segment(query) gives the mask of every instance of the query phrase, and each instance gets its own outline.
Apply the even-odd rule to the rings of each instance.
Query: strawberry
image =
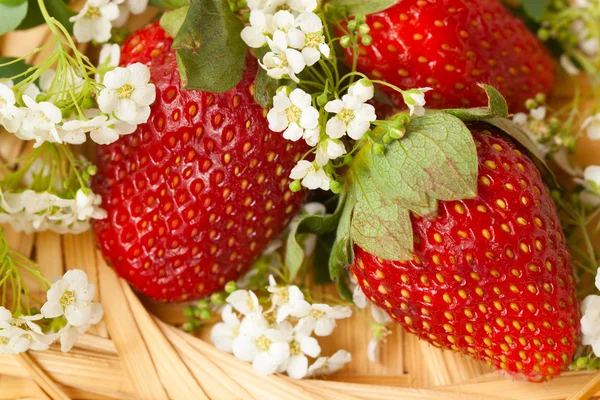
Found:
[[[156,102],[152,105],[150,119],[133,133],[108,146],[99,146],[97,157],[98,174],[94,178],[94,190],[101,195],[109,217],[94,224],[97,238],[104,255],[119,273],[141,292],[155,299],[166,301],[181,301],[204,297],[220,289],[227,281],[237,279],[261,253],[268,243],[279,235],[303,202],[305,194],[290,192],[288,175],[306,149],[304,144],[290,142],[269,130],[264,111],[252,98],[253,83],[257,70],[257,61],[249,57],[243,79],[235,88],[225,93],[215,94],[181,88],[174,52],[163,47],[166,36],[153,24],[133,35],[124,46],[123,63],[145,61],[149,63],[152,80],[157,90]],[[157,55],[162,53],[160,62],[155,62]],[[142,47],[131,44],[144,43]]]
[[[404,0],[383,11],[367,16],[366,21],[371,29],[372,45],[359,47],[357,69],[372,78],[381,79],[404,89],[424,87],[434,88],[426,97],[428,106],[434,108],[481,106],[487,105],[486,95],[475,84],[483,82],[496,87],[506,98],[510,111],[522,110],[526,100],[541,92],[548,93],[555,82],[555,72],[547,51],[519,19],[510,14],[498,0]],[[404,106],[401,94],[385,88],[396,106]],[[353,50],[351,45],[346,51],[346,62],[351,66]]]
[[[579,328],[579,314],[572,266],[554,203],[534,163],[511,142],[502,136],[471,126],[477,146],[479,168],[477,197],[469,200],[440,202],[438,214],[434,219],[412,216],[415,239],[414,255],[411,260],[403,262],[383,260],[355,246],[355,259],[350,271],[366,295],[375,304],[385,310],[408,331],[438,347],[468,354],[512,375],[534,381],[549,379],[568,367],[575,351]]]
[[[123,43],[122,47],[120,63],[123,65],[127,65],[139,62],[146,65],[160,65],[164,63],[166,58],[173,55],[171,48],[173,40],[160,25],[159,21],[155,21],[144,28],[136,32],[132,35]]]

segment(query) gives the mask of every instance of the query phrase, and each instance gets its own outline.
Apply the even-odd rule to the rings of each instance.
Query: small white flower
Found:
[[[15,133],[19,128],[22,120],[25,115],[25,111],[15,106],[16,100],[14,93],[7,85],[0,83],[0,123],[9,133]]]
[[[106,73],[103,82],[106,88],[102,90],[98,98],[98,103],[102,112],[109,113],[114,113],[119,120],[134,124],[142,123],[147,121],[150,111],[150,106],[155,100],[156,93],[154,84],[149,83],[150,75],[148,67],[140,63],[135,63],[124,68],[120,67]]]
[[[338,371],[347,363],[351,362],[352,358],[351,354],[345,350],[338,350],[333,356],[329,357],[320,357],[309,367],[307,376],[329,375]]]
[[[27,333],[25,330],[12,326],[6,328],[0,329],[0,354],[17,354],[22,353],[28,350],[30,345],[30,341],[26,337]]]
[[[433,88],[425,87],[427,88],[410,89],[412,90],[402,91],[402,95],[405,103],[408,106],[410,115],[423,116],[425,112],[424,105],[427,103],[423,94],[429,91]]]
[[[367,356],[369,360],[370,361],[374,363],[379,363],[380,361],[380,340],[376,339],[377,338],[373,338],[368,342],[367,349]]]
[[[579,75],[580,71],[570,58],[566,54],[562,54],[560,57],[560,64],[562,67],[569,75],[574,76]]]
[[[267,14],[260,10],[253,10],[250,14],[250,20],[249,18],[250,25],[245,27],[244,28],[241,33],[241,37],[248,46],[254,48],[259,48],[264,46],[267,42],[266,37],[273,32],[273,15]]]
[[[325,38],[323,32],[323,24],[321,19],[314,13],[305,12],[300,15],[296,21],[300,29],[290,33],[290,36],[295,36],[295,40],[292,46],[301,49],[302,54],[307,65],[310,66],[314,65],[320,58],[321,54],[326,58],[328,58],[330,54],[330,48],[325,42]]]
[[[326,165],[330,160],[334,160],[346,154],[346,149],[344,144],[341,140],[326,138],[320,142],[316,151],[315,160],[318,165],[322,167]]]
[[[71,201],[47,192],[38,193],[32,190],[26,190],[20,194],[20,202],[22,206],[27,214],[36,214],[54,207],[70,207]]]
[[[373,83],[369,80],[363,78],[358,81],[348,88],[348,94],[357,99],[362,102],[366,102],[374,97],[374,87]]]
[[[101,49],[99,55],[98,63],[98,67],[99,73],[95,73],[95,79],[97,82],[101,82],[103,77],[106,72],[113,69],[119,65],[120,59],[120,46],[117,44],[104,44]]]
[[[541,106],[534,109],[530,110],[530,114],[533,119],[539,121],[544,120],[546,116],[546,111],[547,113],[546,107],[542,106]]]
[[[581,321],[582,341],[582,345],[591,345],[594,352],[597,356],[600,356],[600,296],[594,295],[588,295],[582,302],[580,307],[582,315]]]
[[[253,315],[260,315],[262,311],[262,307],[260,305],[257,297],[254,292],[246,290],[236,290],[227,297],[226,302],[233,306],[234,309],[240,313],[246,316]]]
[[[336,320],[350,317],[352,315],[352,311],[349,307],[343,306],[336,306],[332,307],[326,304],[312,304],[312,309],[308,315],[300,319],[298,323],[298,328],[305,332],[314,332],[318,336],[329,336],[333,331],[336,325]]]
[[[526,126],[528,123],[528,114],[521,112],[519,112],[514,115],[512,120],[515,125],[524,126]]]
[[[27,107],[26,114],[22,122],[21,129],[14,134],[20,138],[26,140],[36,139],[36,146],[38,146],[46,140],[53,141],[60,143],[61,141],[57,130],[57,126],[62,120],[62,114],[60,109],[50,102],[42,102],[38,103],[26,94],[22,96],[23,101]]]
[[[231,353],[232,351],[233,340],[240,334],[240,320],[234,312],[232,306],[228,304],[224,306],[221,315],[223,322],[216,323],[211,330],[211,342],[219,349]]]
[[[308,145],[312,147],[316,146],[319,142],[321,135],[321,131],[320,127],[318,127],[314,129],[306,129],[304,132],[303,138]]]
[[[359,309],[363,309],[367,307],[368,303],[367,298],[364,292],[360,286],[357,283],[353,291],[353,302]]]
[[[260,64],[262,68],[266,70],[268,75],[275,79],[281,79],[287,76],[295,82],[300,82],[296,75],[300,73],[306,66],[305,60],[300,52],[295,49],[288,48],[286,34],[274,35],[275,40],[267,39],[271,51],[266,54]]]
[[[311,307],[309,303],[304,300],[304,295],[298,287],[294,285],[286,286],[278,286],[273,276],[269,275],[269,285],[267,289],[271,295],[273,305],[276,307],[276,322],[282,322],[290,316],[295,317],[304,317],[311,311]]]
[[[378,307],[373,304],[371,304],[371,314],[373,318],[374,321],[378,324],[382,325],[386,325],[391,324],[392,320],[388,313],[384,310],[379,307]]]
[[[295,329],[293,338],[290,344],[290,357],[285,368],[286,373],[293,379],[302,379],[308,374],[308,360],[307,356],[315,358],[321,353],[321,349],[316,339],[305,333]]]
[[[45,334],[41,332],[29,331],[26,336],[29,341],[29,350],[39,351],[43,351],[47,350],[52,343],[59,337],[59,333],[47,333]]]
[[[80,188],[76,193],[75,201],[71,207],[74,214],[78,218],[76,219],[84,221],[91,218],[96,219],[104,219],[107,215],[105,210],[98,208],[103,198],[91,191],[87,194]]]
[[[326,127],[326,132],[332,139],[336,139],[340,138],[346,134],[355,140],[359,140],[368,130],[372,121],[376,120],[375,110],[373,106],[365,103],[356,97],[346,94],[342,98],[330,101],[325,106],[325,111],[337,114],[328,120]]]
[[[102,306],[97,303],[92,303],[95,292],[95,284],[88,284],[88,279],[86,273],[80,270],[70,270],[65,273],[63,277],[53,284],[47,293],[47,302],[42,306],[41,311],[45,318],[55,318],[64,315],[70,325],[77,326],[83,326],[88,324],[92,321],[101,318],[103,313]]]
[[[322,168],[320,168],[313,163],[305,160],[300,160],[290,173],[290,178],[297,180],[302,179],[301,184],[309,189],[314,190],[319,188],[326,191],[330,189],[330,179]]]
[[[12,325],[11,324],[13,320],[12,315],[12,314],[9,310],[2,306],[0,306],[0,329],[7,328]]]
[[[149,0],[126,0],[125,4],[126,4],[129,10],[132,14],[137,15],[141,14],[146,10],[148,6]]]
[[[85,43],[93,40],[101,43],[110,40],[112,26],[111,22],[117,19],[119,15],[119,9],[118,5],[121,1],[117,2],[109,0],[88,0],[78,14],[70,18],[69,21],[74,22],[73,33],[78,42]]]
[[[600,112],[594,115],[587,118],[582,125],[582,129],[585,129],[587,135],[589,139],[594,140],[600,140]]]
[[[79,326],[73,326],[68,324],[58,332],[59,338],[60,336],[61,350],[63,352],[69,352],[75,344],[78,338],[86,332],[89,328],[90,324]]]
[[[591,182],[597,185],[600,185],[600,166],[594,165],[585,168],[584,173],[584,180],[586,181]]]
[[[319,112],[311,104],[312,101],[311,96],[301,89],[295,89],[288,95],[287,89],[283,88],[277,92],[273,99],[273,107],[267,115],[270,129],[276,132],[283,132],[283,137],[292,141],[296,141],[303,137],[306,128],[310,130],[317,128],[318,124]]]
[[[281,330],[270,328],[265,329],[264,326],[255,326],[251,329],[240,329],[240,335],[234,339],[232,346],[233,353],[238,359],[252,363],[253,367],[259,374],[266,375],[272,374],[276,372],[281,364],[287,361],[290,355],[290,347],[286,337]]]

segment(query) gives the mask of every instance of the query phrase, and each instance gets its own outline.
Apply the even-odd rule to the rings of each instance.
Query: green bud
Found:
[[[290,183],[289,187],[292,192],[299,192],[301,189],[301,184],[299,180],[294,180],[294,181]]]
[[[527,99],[525,103],[525,107],[530,110],[537,108],[538,104],[537,103],[534,99]]]
[[[369,35],[363,35],[361,39],[361,43],[366,46],[370,46],[372,43],[372,37]]]
[[[353,160],[353,156],[349,154],[346,154],[343,158],[343,164],[345,165],[349,165],[351,164]]]
[[[71,184],[69,180],[65,180],[62,185],[64,189],[69,189],[71,186]]]
[[[183,312],[184,316],[189,318],[194,316],[194,308],[190,306],[189,306],[185,308]]]
[[[229,294],[233,293],[234,291],[239,290],[235,281],[230,281],[228,282],[227,282],[224,288],[225,292]]]
[[[355,31],[357,27],[357,23],[356,20],[352,20],[348,22],[348,28],[351,32]]]
[[[216,292],[211,295],[210,300],[212,304],[217,305],[223,304],[225,301],[224,296],[222,292]]]
[[[361,24],[359,27],[359,33],[362,35],[366,35],[370,33],[370,26],[367,24]]]
[[[83,171],[81,175],[83,180],[86,181],[87,181],[91,178],[89,174],[88,175],[87,171]]]
[[[340,38],[340,46],[343,48],[348,48],[350,45],[351,40],[349,36],[347,35],[345,35]]]
[[[375,143],[373,146],[374,151],[379,155],[383,155],[385,152],[385,147],[383,144],[379,143]]]
[[[95,107],[95,101],[90,97],[86,97],[81,103],[81,108],[86,109],[90,109]]]
[[[357,24],[361,25],[365,23],[366,19],[365,15],[363,14],[360,14],[356,15],[355,19],[357,23]]]
[[[202,320],[208,320],[211,318],[211,314],[210,310],[206,309],[201,309],[200,312],[199,318]]]
[[[585,369],[588,363],[588,358],[586,357],[580,357],[576,359],[574,365],[576,370],[577,369]]]
[[[196,318],[200,318],[201,312],[202,310],[198,308],[194,308],[193,311],[193,316]]]
[[[91,165],[87,167],[87,172],[90,176],[94,176],[96,175],[98,170],[96,166],[95,165]]]
[[[183,324],[182,327],[183,330],[188,333],[193,332],[194,328],[194,326],[191,322],[187,322]]]
[[[537,33],[538,37],[541,41],[547,41],[550,37],[550,33],[548,30],[544,28],[540,28]]]
[[[389,133],[386,133],[383,137],[382,139],[383,143],[387,145],[388,144],[392,142],[394,140]]]
[[[396,140],[400,139],[405,135],[406,129],[402,128],[404,129],[393,129],[389,132],[389,136],[393,139]]]
[[[328,93],[325,91],[317,97],[317,104],[320,106],[324,106],[328,101]]]
[[[552,190],[551,193],[552,198],[556,201],[561,200],[562,197],[560,192],[556,190]]]
[[[207,300],[199,300],[196,305],[197,307],[201,309],[205,309],[208,308],[208,304],[209,305]]]
[[[537,95],[536,93],[535,99],[538,103],[542,104],[546,102],[546,95],[543,93],[538,93]]]
[[[35,101],[39,103],[40,102],[47,101],[48,98],[46,94],[41,93],[36,96]],[[60,106],[59,108],[61,108]]]
[[[332,180],[330,183],[330,190],[335,194],[341,193],[343,189],[344,185],[336,180]]]

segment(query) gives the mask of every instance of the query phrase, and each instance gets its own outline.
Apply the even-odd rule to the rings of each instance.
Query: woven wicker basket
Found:
[[[104,320],[81,339],[70,353],[64,354],[57,348],[15,356],[0,356],[0,399],[30,398],[49,399],[218,399],[268,400],[297,399],[365,400],[430,399],[530,399],[534,400],[587,399],[594,396],[600,388],[600,373],[570,372],[548,383],[534,384],[511,381],[493,372],[485,365],[453,353],[441,351],[397,329],[388,338],[380,365],[368,362],[365,349],[370,336],[367,324],[359,317],[342,322],[332,338],[322,343],[326,355],[342,347],[353,354],[353,362],[341,372],[324,380],[307,380],[297,381],[281,376],[261,377],[254,373],[250,365],[216,349],[201,338],[187,334],[172,325],[183,322],[182,308],[178,306],[143,304],[128,286],[105,264],[96,248],[92,233],[59,236],[53,233],[40,233],[34,236],[13,232],[7,227],[7,237],[13,248],[37,260],[45,276],[61,276],[66,269],[77,268],[85,270],[99,288],[97,296],[106,310]],[[30,31],[13,33],[0,38],[1,55],[17,56],[29,53],[48,39],[48,29],[40,27]],[[1,133],[0,138],[0,158],[2,162],[14,160],[28,147],[14,136]],[[154,13],[151,9],[146,15],[136,17],[129,25],[134,28],[150,20]],[[598,150],[587,146],[582,163],[600,157]],[[553,101],[568,97],[568,84],[562,84]],[[315,288],[333,293],[335,288]],[[42,52],[34,57],[46,56]]]

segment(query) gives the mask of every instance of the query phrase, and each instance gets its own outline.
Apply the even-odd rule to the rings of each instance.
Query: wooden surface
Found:
[[[196,339],[153,319],[142,307],[128,287],[123,285],[103,262],[96,249],[92,233],[60,236],[52,233],[25,235],[6,228],[6,234],[13,249],[40,261],[40,268],[48,278],[60,276],[66,269],[77,268],[85,270],[93,281],[100,285],[98,300],[102,301],[107,311],[105,319],[80,341],[74,351],[64,356],[58,349],[17,358],[0,355],[0,399],[31,398],[66,398],[97,399],[110,397],[128,399],[138,398],[283,399],[461,399],[584,399],[594,395],[599,389],[600,375],[586,372],[568,373],[549,383],[533,384],[511,381],[491,371],[484,365],[463,356],[439,350],[395,328],[382,349],[381,364],[368,362],[366,351],[370,330],[366,317],[360,314],[340,323],[333,336],[322,340],[323,354],[331,354],[338,349],[346,349],[352,353],[354,361],[341,372],[325,381],[308,380],[295,383],[284,377],[263,378],[256,376],[248,366]],[[1,55],[14,56],[27,54],[48,39],[46,28],[42,27],[28,32],[19,32],[0,38]],[[180,324],[183,320],[181,306],[158,305],[145,301],[146,308],[167,324]],[[27,146],[9,134],[0,133],[0,158],[3,162],[14,160]],[[584,166],[600,159],[600,145],[587,143],[578,162]],[[558,88],[555,101],[566,98],[572,85],[567,83]],[[148,15],[137,18],[137,26],[149,19]],[[335,293],[335,288],[319,288],[319,290]],[[206,338],[206,330],[198,335]]]

